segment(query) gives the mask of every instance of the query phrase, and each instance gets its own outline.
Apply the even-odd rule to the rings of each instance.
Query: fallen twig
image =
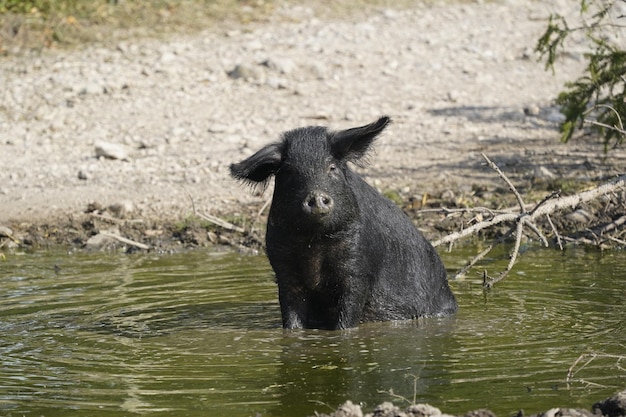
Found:
[[[557,244],[560,250],[563,251],[564,249],[562,243],[561,237],[553,223],[549,214],[546,214],[546,217],[549,224],[557,240]]]
[[[123,243],[140,248],[146,250],[150,249],[150,246],[149,246],[145,244],[128,239],[121,236],[117,234],[105,231],[100,231],[100,234],[117,240]]]
[[[595,360],[599,358],[610,359],[616,359],[615,367],[619,370],[624,371],[624,369],[620,365],[621,360],[626,360],[626,356],[622,355],[618,355],[601,353],[583,353],[578,357],[568,369],[566,377],[566,383],[569,384],[572,382],[576,381],[584,383],[588,385],[603,386],[603,385],[595,383],[582,379],[583,378],[574,379],[574,376],[585,368]],[[582,365],[577,368],[578,364],[585,359],[587,359]]]
[[[227,230],[232,231],[239,233],[245,233],[245,229],[235,225],[220,218],[212,215],[208,214],[201,213],[197,211],[193,213],[202,219],[221,227]]]
[[[235,225],[227,221],[215,216],[197,211],[195,205],[193,198],[187,190],[183,188],[184,191],[187,195],[190,200],[192,207],[193,214],[204,220],[216,225],[226,230],[235,232],[244,235],[249,235],[255,242],[259,243],[263,243],[255,234],[251,232],[249,233],[243,228]]]

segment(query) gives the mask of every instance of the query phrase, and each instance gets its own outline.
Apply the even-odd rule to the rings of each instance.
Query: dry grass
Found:
[[[64,48],[93,43],[107,43],[135,37],[158,37],[175,32],[186,33],[200,30],[214,25],[239,24],[262,21],[272,14],[279,1],[269,0],[246,1],[240,0],[161,0],[157,1],[105,0],[41,0],[29,2],[21,2],[18,7],[5,7],[11,0],[0,0],[0,54],[6,54],[50,48]],[[25,7],[23,3],[38,4],[45,7]]]
[[[400,8],[418,4],[427,4],[430,0],[322,0],[314,2],[302,0],[31,0],[0,0],[0,55],[15,54],[52,48],[69,48],[92,43],[109,43],[135,37],[159,37],[174,33],[190,33],[212,27],[228,27],[268,21],[277,9],[288,4],[299,4],[312,9],[316,15],[331,18],[357,17],[368,9],[381,7]]]

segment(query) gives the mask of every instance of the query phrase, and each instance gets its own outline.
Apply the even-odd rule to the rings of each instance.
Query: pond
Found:
[[[391,400],[403,407],[413,400],[430,403],[453,415],[486,407],[505,417],[523,409],[528,414],[559,406],[586,407],[626,387],[626,264],[623,251],[604,253],[573,248],[562,252],[529,246],[510,276],[486,293],[477,274],[450,283],[461,305],[458,314],[451,318],[368,324],[349,331],[282,331],[273,273],[265,257],[203,251],[166,255],[144,254],[94,254],[45,251],[24,254],[6,253],[0,265],[0,416],[111,416],[130,415],[205,416],[209,415],[302,417],[332,410],[349,398],[371,411],[376,404]],[[442,255],[451,275],[478,248],[466,247]],[[568,382],[567,372],[582,354],[593,354],[578,361]],[[488,268],[505,267],[505,259]]]

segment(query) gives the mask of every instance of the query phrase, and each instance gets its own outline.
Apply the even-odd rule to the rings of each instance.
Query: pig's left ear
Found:
[[[282,143],[273,143],[261,149],[257,152],[241,162],[230,165],[230,172],[233,177],[239,180],[250,183],[266,183],[272,175],[276,173],[280,167],[282,158]]]
[[[330,141],[331,145],[331,151],[336,158],[341,159],[346,159],[352,162],[356,162],[364,156],[371,147],[374,140],[385,128],[391,121],[387,115],[379,118],[376,122],[363,126],[335,132]]]

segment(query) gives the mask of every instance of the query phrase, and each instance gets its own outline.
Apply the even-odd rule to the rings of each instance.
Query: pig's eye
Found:
[[[328,168],[328,172],[331,173],[336,173],[338,168],[337,168],[336,164],[332,163],[331,163]]]

